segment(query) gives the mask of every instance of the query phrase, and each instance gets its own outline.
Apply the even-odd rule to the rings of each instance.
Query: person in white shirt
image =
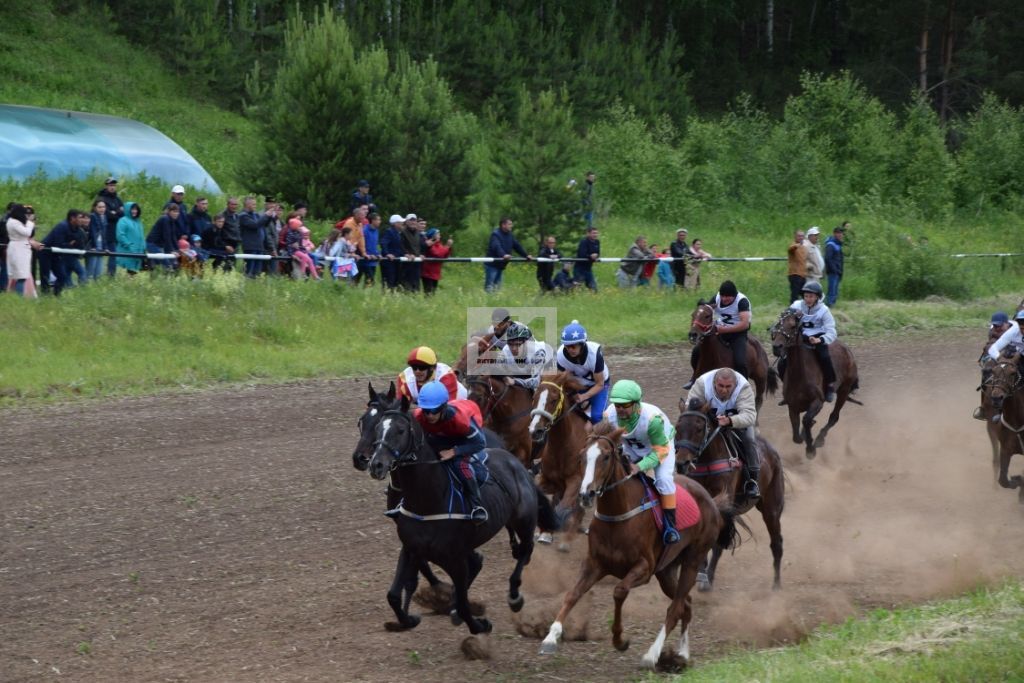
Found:
[[[824,259],[820,247],[817,246],[820,238],[820,229],[816,226],[809,228],[806,234],[806,239],[803,245],[807,252],[806,261],[806,282],[820,282],[824,276]]]
[[[508,384],[519,384],[533,391],[539,385],[542,375],[553,368],[554,352],[550,344],[534,339],[530,327],[518,322],[511,322],[504,336],[505,346],[501,349],[500,362],[508,373],[505,378]]]
[[[997,359],[1008,348],[1011,352],[1020,353],[1024,350],[1024,309],[1015,314],[1014,319],[1017,324],[1010,327],[994,342],[993,342],[987,352],[988,359]]]
[[[826,305],[822,303],[823,291],[819,282],[807,282],[802,289],[802,300],[794,301],[790,308],[801,313],[801,329],[802,342],[809,345],[814,352],[821,368],[825,383],[825,402],[832,402],[835,398],[836,375],[829,351],[829,345],[836,340],[837,336],[834,318]],[[779,376],[783,378],[786,368],[786,357],[780,360],[778,367]]]

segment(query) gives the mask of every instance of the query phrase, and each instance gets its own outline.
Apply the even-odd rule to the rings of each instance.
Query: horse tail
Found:
[[[538,508],[538,518],[537,525],[541,530],[548,531],[559,531],[564,520],[560,520],[553,506],[548,498],[535,483],[534,486],[537,498]]]
[[[737,513],[728,494],[720,494],[714,501],[717,508],[722,517],[723,522],[716,541],[718,548],[735,550],[741,543],[741,538],[737,526],[741,527],[750,532],[750,528]]]
[[[769,394],[774,395],[777,391],[779,387],[779,380],[776,368],[772,365],[769,365],[767,372],[767,390]]]

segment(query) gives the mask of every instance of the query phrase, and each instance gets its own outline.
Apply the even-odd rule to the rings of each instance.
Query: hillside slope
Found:
[[[206,94],[190,91],[183,81],[166,69],[159,59],[133,46],[112,31],[112,17],[78,12],[63,14],[54,11],[48,2],[9,0],[0,7],[0,102],[49,107],[120,116],[137,120],[157,128],[184,148],[208,170],[226,191],[238,188],[244,141],[255,135],[255,128],[246,118],[210,103]]]

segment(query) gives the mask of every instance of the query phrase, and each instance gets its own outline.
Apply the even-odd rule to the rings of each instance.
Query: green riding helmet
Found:
[[[617,404],[621,404],[639,402],[642,400],[642,391],[640,386],[633,380],[619,380],[613,386],[610,393],[610,402]]]

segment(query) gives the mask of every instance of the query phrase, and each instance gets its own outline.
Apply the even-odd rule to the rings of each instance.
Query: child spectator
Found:
[[[642,268],[639,276],[637,280],[637,286],[649,286],[659,262],[655,261],[649,261],[642,264]],[[651,257],[659,255],[659,247],[655,244],[651,244],[649,248]]]
[[[656,266],[656,272],[658,280],[658,284],[659,290],[671,288],[676,284],[675,275],[676,270],[672,261],[659,261]],[[672,258],[672,253],[668,250],[662,250],[662,252],[656,255],[660,258],[665,257]]]
[[[438,228],[431,228],[424,233],[426,248],[424,255],[431,258],[448,258],[451,252],[453,240],[449,238],[445,244],[441,244],[442,236]],[[424,293],[429,295],[435,292],[442,275],[442,263],[435,261],[422,263],[421,278]]]
[[[180,238],[177,244],[177,256],[179,272],[183,273],[192,278],[196,278],[201,276],[201,264],[196,251],[186,238]]]
[[[303,229],[308,236],[309,232],[302,224],[299,218],[291,218],[289,222],[286,240],[285,249],[294,262],[293,276],[297,278],[308,276],[318,280],[320,279],[315,263],[303,245],[304,238]]]

